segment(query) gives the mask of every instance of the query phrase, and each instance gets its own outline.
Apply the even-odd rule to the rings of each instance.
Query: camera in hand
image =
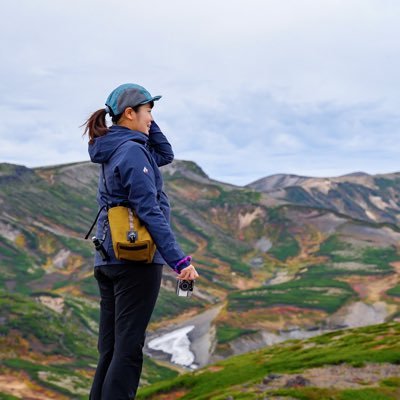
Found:
[[[192,295],[194,286],[194,280],[182,280],[178,279],[177,282],[176,290],[176,294],[181,297],[189,297]]]

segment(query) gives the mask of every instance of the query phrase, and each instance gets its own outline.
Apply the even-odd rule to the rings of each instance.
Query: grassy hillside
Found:
[[[238,399],[242,400],[261,399],[342,400],[394,400],[400,398],[400,323],[389,323],[369,327],[328,333],[308,340],[287,342],[243,355],[232,357],[226,360],[191,373],[141,389],[137,399],[172,399],[209,400]],[[383,375],[378,372],[386,371]]]
[[[386,321],[399,318],[400,232],[388,224],[355,221],[351,217],[331,211],[293,205],[284,205],[262,192],[213,181],[194,163],[177,161],[164,169],[165,187],[172,205],[172,223],[178,239],[185,251],[192,254],[201,275],[194,296],[187,302],[174,294],[175,275],[165,267],[160,295],[151,322],[150,331],[164,330],[218,304],[225,305],[211,323],[210,334],[212,356],[225,358],[237,352],[235,343],[263,334],[293,328],[330,327],[338,316],[347,315],[352,305],[361,301],[364,305],[384,304]],[[88,163],[73,164],[33,169],[7,164],[0,164],[0,332],[2,368],[0,372],[0,389],[8,382],[26,382],[18,398],[28,398],[35,393],[43,393],[43,398],[63,399],[84,397],[93,374],[97,358],[96,341],[98,322],[98,291],[92,268],[93,247],[82,238],[97,212],[95,200],[99,168]],[[177,375],[176,370],[154,360],[146,359],[142,383],[146,384]],[[386,193],[393,193],[389,181],[379,182]]]
[[[49,391],[57,398],[63,398],[86,399],[97,359],[97,342],[96,337],[98,316],[97,303],[85,299],[68,296],[57,303],[57,297],[46,296],[43,292],[41,296],[26,296],[19,294],[13,294],[0,290],[0,319],[2,323],[0,327],[0,343],[2,364],[0,368],[0,376],[8,376],[8,381],[21,382],[28,387],[32,385],[37,386],[37,393]],[[143,383],[151,383],[159,380],[175,377],[177,373],[168,368],[160,366],[146,358],[146,367],[142,377]],[[54,309],[45,306],[40,302],[45,299]],[[0,380],[0,394],[3,388]],[[27,391],[21,390],[26,395]]]

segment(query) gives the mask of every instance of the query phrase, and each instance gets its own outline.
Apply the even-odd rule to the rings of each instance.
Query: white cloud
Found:
[[[400,27],[397,20],[400,10],[400,2],[388,0],[278,0],[185,1],[179,0],[145,2],[92,0],[77,1],[20,0],[3,5],[0,32],[0,50],[8,61],[0,64],[0,110],[2,121],[0,128],[0,159],[33,166],[87,159],[86,146],[82,141],[80,126],[91,112],[103,106],[105,98],[116,85],[128,81],[140,82],[153,93],[165,95],[153,112],[171,139],[178,158],[190,158],[198,162],[212,177],[243,183],[271,173],[303,171],[312,176],[324,171],[343,173],[364,169],[368,172],[398,169],[398,145],[400,97],[396,84],[400,67],[399,45]]]

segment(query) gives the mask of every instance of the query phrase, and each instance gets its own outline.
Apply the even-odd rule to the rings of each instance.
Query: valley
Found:
[[[270,177],[261,183],[240,187],[212,180],[195,163],[178,160],[162,169],[173,212],[172,219],[173,228],[184,251],[192,255],[200,274],[193,297],[187,300],[175,296],[175,275],[168,267],[164,268],[161,291],[149,328],[145,347],[146,359],[141,383],[143,387],[167,379],[173,379],[184,371],[197,370],[236,356],[295,339],[304,339],[339,330],[400,321],[400,230],[398,226],[399,174],[329,178]],[[95,197],[98,177],[98,168],[88,162],[33,169],[7,164],[0,164],[0,256],[1,348],[0,393],[18,398],[44,399],[85,398],[97,360],[96,339],[98,324],[98,292],[92,269],[93,248],[83,237],[96,213]],[[181,335],[157,342],[159,350],[170,339],[179,352],[180,337],[186,350],[180,354],[193,355],[192,369],[171,361],[172,354],[150,348],[148,343],[180,329],[185,329]]]

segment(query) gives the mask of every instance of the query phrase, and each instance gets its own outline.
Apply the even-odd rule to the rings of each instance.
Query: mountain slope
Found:
[[[197,349],[196,361],[200,366],[295,336],[307,336],[334,328],[358,326],[399,319],[400,233],[392,224],[363,221],[333,210],[287,203],[270,195],[247,187],[239,187],[210,179],[195,163],[176,161],[163,170],[166,190],[172,204],[172,222],[178,239],[185,251],[193,255],[201,276],[196,285],[195,294],[190,300],[179,298],[174,293],[175,275],[165,267],[160,295],[150,326],[149,337],[156,337],[206,313],[212,317],[198,326],[190,337],[192,349]],[[20,376],[43,397],[45,392],[48,398],[84,398],[96,363],[96,336],[98,320],[98,294],[92,268],[93,248],[89,242],[82,239],[97,212],[95,199],[99,168],[89,163],[77,163],[66,165],[33,169],[7,164],[0,164],[0,265],[2,349],[0,355],[4,366],[0,374],[7,381],[18,382]],[[166,355],[150,353],[159,364],[146,360],[142,385],[178,374],[177,366],[167,362]],[[61,378],[66,374],[77,382],[73,386]],[[49,322],[48,336],[39,329]],[[391,193],[397,190],[395,183],[385,188]],[[205,325],[208,331],[199,333]]]
[[[360,220],[375,222],[388,222],[396,225],[400,223],[400,173],[374,175],[374,176],[363,173],[356,173],[334,178],[319,178],[303,177],[292,175],[275,175],[258,180],[248,185],[247,187],[264,192],[275,199],[292,204],[296,204],[332,210]]]
[[[377,399],[394,400],[400,397],[400,344],[398,340],[400,329],[400,323],[390,323],[352,330],[338,331],[302,341],[291,341],[239,356],[233,357],[191,373],[185,374],[168,381],[139,390],[138,399],[173,399],[208,400],[237,399],[301,399],[305,400],[328,399],[332,400],[355,399]]]

